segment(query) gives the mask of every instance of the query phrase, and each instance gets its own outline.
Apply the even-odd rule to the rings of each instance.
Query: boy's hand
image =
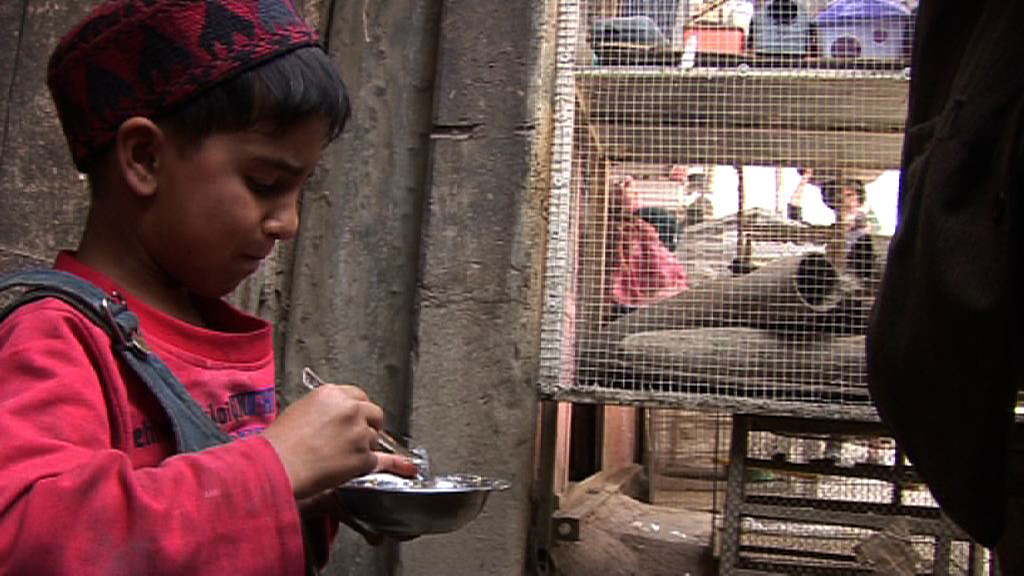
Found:
[[[385,452],[377,452],[377,466],[373,472],[385,472],[408,478],[415,477],[419,471],[417,465],[405,457]]]
[[[354,386],[326,384],[314,390],[288,407],[263,434],[277,452],[291,481],[295,498],[302,500],[339,485],[353,478],[376,471],[385,471],[407,476],[416,475],[416,466],[401,457],[376,452],[377,432],[382,427],[383,411],[370,401],[364,391]]]

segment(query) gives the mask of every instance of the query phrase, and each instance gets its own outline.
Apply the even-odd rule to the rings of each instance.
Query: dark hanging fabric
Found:
[[[898,228],[893,240],[869,329],[867,348],[869,386],[878,411],[946,513],[978,542],[991,547],[1001,536],[1006,524],[1008,440],[1024,356],[1020,356],[1022,323],[1021,236],[1022,136],[1024,132],[1024,44],[1021,40],[1024,3],[989,0],[969,2],[921,2],[914,43],[908,114],[902,161]]]

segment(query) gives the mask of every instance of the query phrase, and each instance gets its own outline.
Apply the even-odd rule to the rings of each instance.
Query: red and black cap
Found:
[[[111,144],[122,122],[134,116],[157,118],[202,92],[260,64],[298,48],[318,45],[318,33],[302,18],[290,0],[111,0],[95,8],[89,16],[63,38],[51,57],[48,68],[48,84],[76,166],[84,171],[97,153]]]

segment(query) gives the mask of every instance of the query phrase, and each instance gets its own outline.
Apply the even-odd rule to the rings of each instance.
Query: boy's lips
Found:
[[[261,265],[263,261],[269,253],[269,252],[262,256],[249,254],[243,255],[242,260],[246,268],[254,271],[256,269]]]
[[[252,256],[244,256],[240,262],[242,269],[246,271],[246,274],[250,274],[259,269],[262,264],[263,258]]]
[[[249,259],[253,259],[259,261],[266,259],[273,251],[273,245],[269,246],[271,247],[257,249],[245,254],[244,256]]]

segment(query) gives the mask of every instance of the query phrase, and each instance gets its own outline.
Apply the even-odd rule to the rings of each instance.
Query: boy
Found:
[[[90,281],[138,316],[144,345],[167,365],[198,405],[234,441],[191,453],[175,453],[178,428],[133,370],[115,355],[109,334],[64,301],[48,298],[20,306],[0,327],[0,574],[295,574],[307,569],[300,507],[329,488],[376,469],[415,474],[412,463],[374,450],[383,412],[356,387],[327,385],[305,396],[276,418],[272,340],[268,324],[230,307],[221,299],[257,268],[277,242],[297,234],[300,188],[315,168],[324,147],[342,130],[349,109],[343,86],[310,28],[287,0],[115,0],[104,3],[63,39],[51,58],[48,80],[76,166],[88,175],[92,190],[91,208],[78,250],[59,254],[55,267]],[[307,532],[324,534],[325,522],[306,522]],[[322,555],[327,543],[324,537],[309,539]]]
[[[835,213],[836,220],[833,229],[841,235],[841,243],[833,241],[828,248],[830,254],[842,254],[841,266],[860,280],[869,291],[873,292],[878,284],[881,273],[881,264],[876,253],[872,236],[878,233],[879,223],[873,211],[866,204],[866,189],[861,181],[854,179],[835,179],[824,182],[821,186],[822,201]],[[808,169],[799,169],[801,180],[790,199],[787,207],[788,217],[792,220],[803,221],[802,197],[805,189],[812,179],[814,173]]]

